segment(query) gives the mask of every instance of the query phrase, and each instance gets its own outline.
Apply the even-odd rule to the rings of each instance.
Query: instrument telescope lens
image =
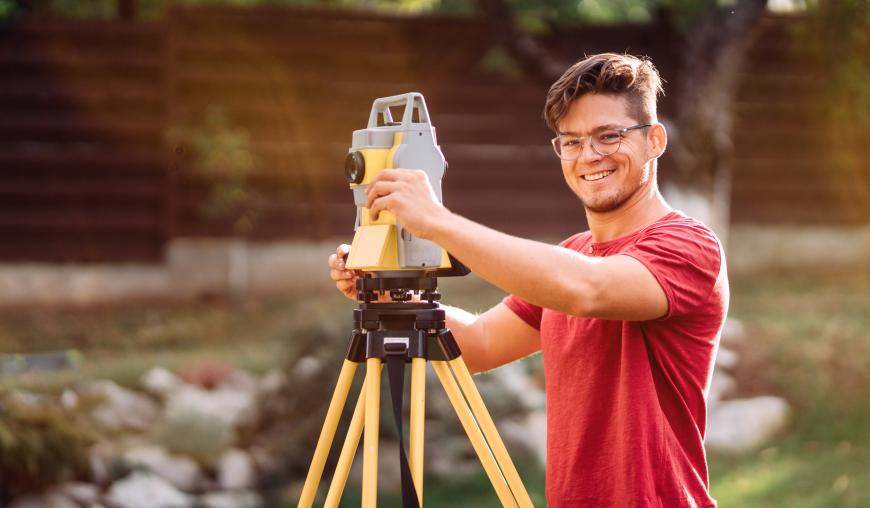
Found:
[[[361,152],[355,151],[348,154],[346,158],[344,171],[348,182],[352,184],[358,184],[363,181],[365,174],[365,160]]]

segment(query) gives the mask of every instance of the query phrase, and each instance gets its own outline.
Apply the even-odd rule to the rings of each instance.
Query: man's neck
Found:
[[[619,238],[641,229],[661,218],[672,210],[658,190],[654,183],[639,192],[616,210],[601,213],[586,211],[587,220],[594,242],[601,242]]]

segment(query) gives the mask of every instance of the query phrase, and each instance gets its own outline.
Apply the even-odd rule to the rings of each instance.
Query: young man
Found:
[[[729,297],[723,252],[715,234],[703,224],[670,208],[657,189],[657,160],[666,148],[666,130],[656,117],[656,101],[662,82],[651,62],[626,55],[599,54],[576,63],[550,88],[543,116],[557,135],[552,142],[568,186],[582,201],[590,229],[553,246],[500,233],[450,212],[434,199],[424,172],[386,169],[368,188],[368,205],[373,216],[384,210],[394,213],[413,234],[436,242],[488,281],[511,294],[503,302],[477,317],[455,308],[447,308],[448,321],[471,371],[486,371],[542,349],[545,369],[548,419],[546,492],[549,507],[715,507],[710,495],[703,440],[706,422],[706,396]],[[348,248],[342,245],[329,261],[337,288],[353,299],[356,274],[345,269],[340,257]]]

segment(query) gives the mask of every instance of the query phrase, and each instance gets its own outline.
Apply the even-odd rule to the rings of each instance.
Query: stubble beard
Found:
[[[630,190],[623,187],[618,188],[614,192],[600,198],[584,199],[581,195],[579,197],[586,211],[596,213],[607,213],[617,210],[644,188],[650,177],[650,170],[647,166],[641,173],[640,177],[636,183]]]

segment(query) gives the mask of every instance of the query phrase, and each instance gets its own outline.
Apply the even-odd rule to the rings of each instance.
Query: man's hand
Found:
[[[385,169],[369,184],[367,192],[367,203],[372,219],[376,220],[380,212],[386,210],[396,215],[403,227],[410,231],[412,235],[429,240],[435,223],[450,213],[438,200],[425,172],[421,170],[393,169]]]
[[[355,283],[360,274],[356,271],[346,269],[345,264],[345,259],[350,251],[350,245],[342,244],[336,249],[336,253],[331,255],[328,260],[328,265],[330,268],[330,276],[335,282],[337,289],[350,299],[356,302],[357,298],[357,291]]]

